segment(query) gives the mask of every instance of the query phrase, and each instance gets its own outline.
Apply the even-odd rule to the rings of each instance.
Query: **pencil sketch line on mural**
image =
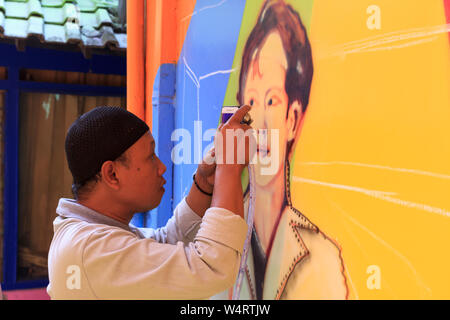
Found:
[[[368,253],[360,243],[357,237],[352,229],[347,226],[347,224],[343,223],[342,225],[346,232],[358,246],[360,248],[362,256],[364,257],[365,261],[372,261],[373,257]],[[389,292],[394,295],[392,296],[395,300],[399,298],[394,294],[392,289],[388,282],[389,281],[384,280],[383,285],[385,290],[389,291]],[[355,295],[355,299],[359,301],[359,296],[355,286],[352,280],[349,271],[348,275],[349,281],[352,286],[353,291]],[[328,200],[332,206],[336,208],[340,211],[342,212],[343,210],[342,208],[338,206],[335,202],[329,199]],[[345,269],[348,270],[350,269]]]
[[[400,168],[380,165],[374,164],[369,164],[353,162],[339,161],[315,162],[311,161],[309,162],[299,162],[299,165],[310,166],[319,165],[317,166],[334,165],[341,165],[356,166],[372,168],[384,170],[387,170],[414,174],[428,176],[437,178],[442,179],[450,180],[450,175],[421,170],[404,168]]]
[[[212,76],[219,74],[226,74],[231,73],[235,71],[235,69],[232,69],[228,70],[220,70],[209,73],[202,76],[201,75],[199,79],[200,81],[209,77]]]
[[[206,79],[212,76],[216,75],[227,74],[231,73],[235,71],[235,69],[223,70],[219,70],[211,72],[199,77],[197,77],[195,73],[189,65],[186,60],[185,56],[183,56],[183,62],[188,71],[186,72],[193,82],[197,89],[197,120],[200,120],[200,93],[201,83],[200,85],[201,80]]]
[[[344,209],[343,209],[334,201],[330,200],[331,205],[333,205],[342,215],[353,223],[367,233],[378,242],[387,248],[391,251],[404,262],[413,273],[417,280],[420,285],[427,290],[427,292],[431,293],[431,289],[426,285],[413,265],[409,259],[408,259],[396,249],[389,244],[369,229],[363,225],[357,220],[353,217],[346,213]]]
[[[333,47],[329,51],[323,50],[324,54],[319,55],[319,59],[329,58],[337,56],[342,57],[348,54],[368,52],[384,50],[390,50],[396,48],[402,48],[410,46],[417,45],[433,41],[437,39],[436,35],[450,32],[450,24],[437,25],[439,26],[420,28],[416,28],[393,32],[346,43]],[[386,44],[398,42],[411,39],[416,39],[419,38],[425,38],[425,39],[413,41],[402,44],[390,46],[381,46]]]
[[[348,227],[346,223],[341,224],[344,228],[346,233],[349,234],[353,241],[357,244],[361,251],[362,256],[364,257],[365,261],[373,261],[373,257],[370,253],[366,251],[359,241],[358,237],[357,237],[352,229]],[[398,299],[398,298],[393,291],[387,280],[385,279],[383,283],[384,289],[388,291],[392,294],[392,298],[394,299]],[[356,301],[357,300],[359,300],[359,296],[357,292],[356,288],[353,283],[350,276],[350,271],[348,274],[348,278],[349,278],[352,285],[352,288],[354,292]],[[333,201],[329,199],[328,199],[332,206],[336,208],[340,211],[343,212],[344,210]],[[392,248],[392,246],[391,245],[391,250],[396,250]],[[416,273],[414,269],[412,273]],[[418,278],[420,279],[419,283],[421,281],[419,276]],[[361,228],[361,227],[357,225],[357,226]],[[363,231],[367,231],[363,229]]]
[[[435,36],[427,39],[417,40],[402,44],[389,46],[384,47],[374,48],[363,50],[359,50],[359,49],[346,52],[346,54],[356,53],[369,52],[383,51],[388,50],[399,49],[408,47],[427,43],[432,42],[438,39],[438,38],[439,37]]]
[[[313,184],[325,186],[339,189],[343,189],[351,191],[359,192],[373,197],[382,200],[396,204],[406,207],[418,209],[432,213],[438,214],[443,216],[450,217],[450,212],[444,209],[436,207],[431,206],[427,204],[418,203],[400,199],[391,197],[390,195],[396,195],[396,193],[377,191],[369,190],[357,187],[343,185],[325,182],[293,176],[293,181]]]
[[[397,193],[385,191],[382,191],[366,189],[358,187],[351,186],[332,183],[319,181],[300,177],[296,176],[293,176],[292,179],[297,182],[301,182],[313,184],[320,185],[341,189],[358,192],[361,193],[366,194],[370,196],[385,195],[397,195]]]
[[[363,39],[347,42],[343,44],[335,46],[333,49],[336,51],[341,50],[350,50],[350,49],[370,47],[400,40],[405,40],[413,38],[419,38],[437,34],[446,33],[450,31],[450,23],[448,24],[437,25],[431,27],[413,28],[391,32],[385,33],[380,35],[368,37]]]
[[[193,12],[193,13],[182,18],[181,21],[182,22],[199,13],[205,10],[212,9],[220,6],[224,4],[227,0],[221,0],[220,2],[214,5],[204,6],[206,7],[201,8],[198,10]]]

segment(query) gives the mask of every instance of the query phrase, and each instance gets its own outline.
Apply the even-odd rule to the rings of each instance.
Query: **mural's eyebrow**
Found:
[[[281,87],[272,87],[268,89],[267,89],[265,93],[265,97],[267,97],[267,96],[271,91],[275,91],[279,93],[280,93],[284,90],[281,89]]]
[[[252,93],[252,92],[256,94],[257,95],[258,95],[258,91],[254,88],[249,88],[251,89],[248,89],[246,93]]]

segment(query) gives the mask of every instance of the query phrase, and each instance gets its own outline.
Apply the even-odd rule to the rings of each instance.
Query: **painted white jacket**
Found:
[[[184,199],[176,208],[173,216],[163,228],[156,229],[136,228],[126,225],[98,213],[70,199],[61,198],[56,211],[58,216],[54,221],[54,236],[50,247],[48,259],[49,277],[48,293],[52,299],[205,299],[216,293],[231,287],[235,281],[248,226],[242,218],[223,208],[209,208],[202,219],[188,206]]]
[[[275,234],[270,255],[267,259],[262,297],[263,300],[338,300],[347,298],[348,292],[343,261],[338,246],[312,223],[298,210],[291,206],[287,206],[283,212]],[[252,247],[250,247],[245,267],[245,274],[242,281],[239,299],[244,300],[256,300],[256,286]],[[212,297],[212,299],[231,299],[234,291],[231,289]],[[248,195],[245,200],[245,216],[247,216],[248,202]]]

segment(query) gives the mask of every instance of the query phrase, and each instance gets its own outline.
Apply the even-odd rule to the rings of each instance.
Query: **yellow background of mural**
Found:
[[[314,73],[310,102],[292,166],[291,187],[293,205],[340,245],[345,267],[350,299],[395,299],[450,298],[450,256],[447,249],[450,244],[450,58],[448,30],[442,1],[399,0],[355,1],[314,0],[311,19],[301,10],[310,9],[306,1],[289,1],[307,23],[313,53]],[[236,71],[231,74],[224,105],[234,104],[243,42],[254,24],[260,6],[252,2],[252,13],[246,7],[234,64]],[[366,9],[374,4],[380,9],[381,29],[368,29],[367,22],[373,16]],[[374,265],[380,272],[380,289],[373,288],[370,269]]]
[[[449,40],[442,1],[364,1],[344,1],[322,0],[314,3],[310,34],[315,70],[310,101],[293,168],[292,181],[293,204],[329,236],[338,242],[341,247],[351,299],[430,298],[450,298],[450,200],[450,67]],[[371,4],[380,7],[381,29],[369,30],[366,23],[370,16],[366,10]],[[373,264],[380,269],[381,289],[369,289],[371,280],[367,268]]]

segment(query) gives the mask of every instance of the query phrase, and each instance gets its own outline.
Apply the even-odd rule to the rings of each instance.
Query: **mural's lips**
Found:
[[[163,181],[161,184],[161,188],[163,188],[166,183],[166,181],[164,178]]]

